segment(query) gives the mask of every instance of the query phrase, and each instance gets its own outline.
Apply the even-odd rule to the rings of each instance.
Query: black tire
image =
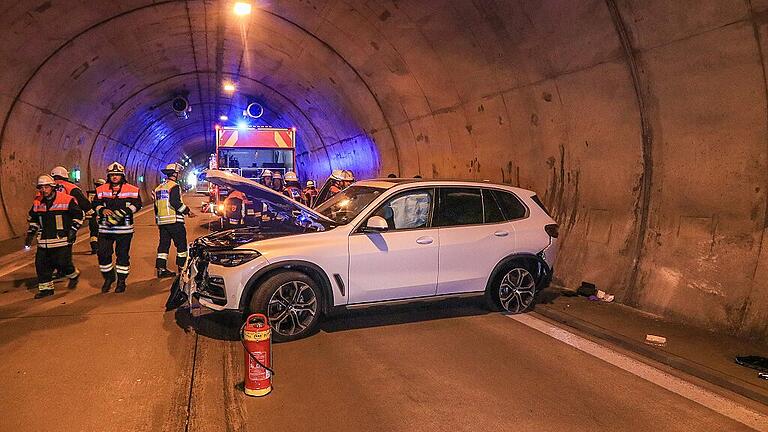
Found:
[[[486,305],[493,311],[499,311],[514,314],[522,313],[529,309],[534,302],[537,282],[530,269],[521,262],[514,261],[503,268],[492,282],[485,294]]]
[[[317,329],[323,305],[322,291],[317,283],[310,277],[303,273],[295,271],[283,271],[272,275],[262,282],[252,297],[249,306],[249,313],[261,313],[268,317],[272,330],[272,337],[275,342],[285,342],[299,339],[313,334]]]

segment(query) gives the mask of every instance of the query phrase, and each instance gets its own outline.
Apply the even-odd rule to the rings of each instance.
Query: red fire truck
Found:
[[[219,126],[216,129],[216,152],[211,163],[211,168],[232,172],[243,177],[259,181],[264,170],[279,172],[283,175],[288,171],[296,172],[295,165],[296,132],[295,128],[249,127],[247,128]],[[228,191],[222,188],[214,187],[211,192],[211,202],[217,213],[221,213]]]

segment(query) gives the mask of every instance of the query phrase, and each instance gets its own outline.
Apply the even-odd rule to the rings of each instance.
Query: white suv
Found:
[[[212,170],[207,173],[208,182],[244,192],[251,200],[264,202],[282,223],[271,231],[255,227],[223,231],[199,238],[192,245],[189,261],[181,279],[181,288],[211,309],[263,313],[268,316],[276,341],[285,341],[304,337],[315,330],[322,315],[341,309],[394,301],[427,299],[471,293],[484,294],[490,308],[516,313],[524,311],[532,304],[535,292],[550,282],[557,253],[558,226],[532,191],[502,185],[476,182],[403,179],[366,180],[355,183],[313,210],[252,181],[227,172]]]

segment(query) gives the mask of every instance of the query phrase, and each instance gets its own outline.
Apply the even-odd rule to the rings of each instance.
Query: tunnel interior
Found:
[[[129,180],[140,186],[144,200],[161,179],[159,168],[186,155],[202,166],[213,149],[214,125],[222,114],[237,115],[249,100],[259,100],[266,108],[260,124],[298,129],[297,165],[301,178],[325,178],[333,168],[353,169],[358,178],[395,175],[488,180],[535,190],[561,225],[561,249],[555,281],[569,288],[589,280],[631,306],[710,329],[755,337],[768,337],[768,261],[762,251],[768,208],[766,167],[768,133],[765,61],[768,0],[721,0],[687,1],[585,0],[579,1],[423,0],[268,0],[254,1],[251,14],[236,17],[231,0],[81,2],[76,0],[41,0],[32,2],[4,1],[0,10],[0,120],[0,241],[22,236],[36,177],[57,165],[80,169],[84,186],[102,176],[112,160],[126,164]],[[192,108],[188,119],[176,118],[169,101],[180,94],[188,98]],[[224,81],[237,85],[232,95],[222,89]]]

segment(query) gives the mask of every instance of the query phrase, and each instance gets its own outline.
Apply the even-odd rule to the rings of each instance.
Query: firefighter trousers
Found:
[[[185,265],[188,253],[187,250],[187,242],[185,224],[181,222],[170,224],[158,225],[159,231],[159,242],[157,250],[156,269],[167,269],[167,261],[171,242],[172,240],[176,248],[176,264],[180,269]]]
[[[119,279],[125,280],[129,274],[130,268],[130,247],[133,235],[132,233],[128,234],[118,234],[100,233],[98,236],[98,249],[97,253],[100,270],[105,278],[115,270]],[[116,263],[113,265],[112,259],[113,253],[116,254]]]
[[[98,219],[96,215],[92,215],[88,222],[89,229],[90,233],[90,242],[92,250],[97,248],[98,240]]]
[[[73,263],[72,256],[72,245],[52,248],[42,248],[38,247],[35,258],[35,264],[38,281],[38,290],[54,290],[53,277],[54,270],[58,270],[60,274],[64,275],[69,279],[75,279],[79,274]]]

